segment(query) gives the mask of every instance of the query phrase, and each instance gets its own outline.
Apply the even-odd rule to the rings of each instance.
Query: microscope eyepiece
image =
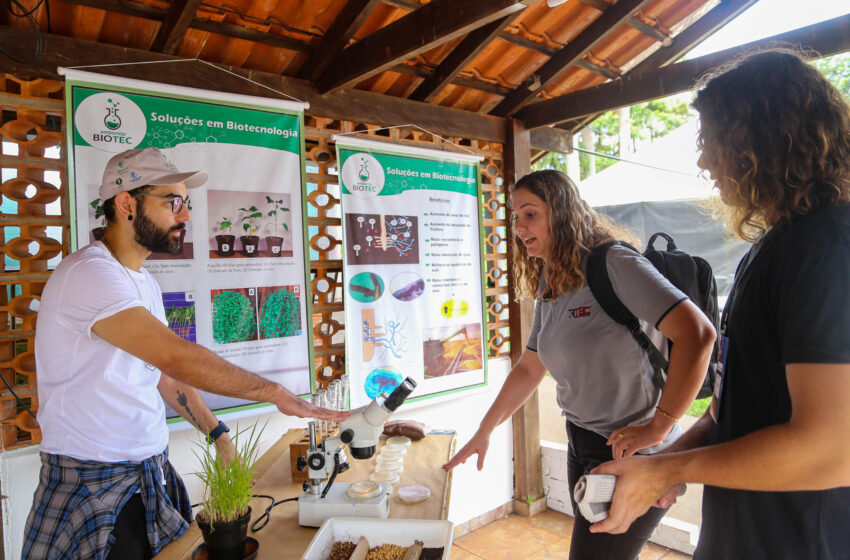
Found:
[[[403,380],[401,384],[395,388],[393,392],[386,399],[384,406],[389,412],[393,412],[401,405],[414,389],[417,384],[412,378],[408,377]]]

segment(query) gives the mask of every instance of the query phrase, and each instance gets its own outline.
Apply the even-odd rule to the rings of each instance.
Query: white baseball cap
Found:
[[[203,171],[180,172],[174,164],[157,148],[150,147],[142,149],[133,149],[117,154],[110,159],[105,167],[102,181],[99,191],[100,198],[105,201],[112,198],[121,192],[129,191],[142,186],[149,185],[157,186],[174,184],[184,182],[187,189],[199,187],[205,184],[208,179],[208,174]]]

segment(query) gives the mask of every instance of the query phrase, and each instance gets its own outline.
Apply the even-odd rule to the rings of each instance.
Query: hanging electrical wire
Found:
[[[18,0],[7,0],[6,4],[9,11],[14,17],[23,18],[27,19],[32,28],[34,36],[35,47],[33,56],[29,58],[21,58],[0,47],[0,53],[15,62],[23,64],[27,64],[35,62],[39,60],[43,54],[45,47],[45,42],[42,36],[37,22],[33,14],[45,3],[47,13],[48,31],[50,31],[50,25],[49,4],[44,0],[39,0],[33,8],[28,9]]]
[[[586,154],[615,160],[619,162],[622,162],[649,168],[666,172],[683,175],[691,177],[700,175],[697,173],[691,173],[684,171],[664,168],[632,160],[625,159],[614,155],[597,152],[581,148],[573,147],[574,150]]]

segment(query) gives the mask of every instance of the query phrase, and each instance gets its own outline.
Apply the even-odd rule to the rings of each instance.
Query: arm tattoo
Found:
[[[181,392],[178,389],[177,394],[177,401],[185,410],[197,428],[203,431],[203,429],[200,424],[194,416],[191,410],[188,405],[188,400],[186,394]]]

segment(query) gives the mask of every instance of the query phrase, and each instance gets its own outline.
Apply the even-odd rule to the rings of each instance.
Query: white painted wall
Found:
[[[454,470],[450,500],[449,519],[457,524],[471,520],[512,500],[513,492],[513,453],[511,422],[506,422],[493,433],[485,467],[481,473],[476,470],[474,458]],[[7,498],[2,500],[4,546],[5,558],[12,559],[20,558],[24,527],[38,480],[40,462],[37,447],[0,452],[0,489]],[[488,387],[474,394],[466,394],[439,404],[425,404],[409,410],[401,409],[394,417],[421,421],[433,428],[454,428],[458,433],[458,450],[475,432],[481,419],[503,384],[509,368],[509,361],[505,359],[488,361],[489,383]],[[193,503],[199,501],[201,488],[198,480],[193,474],[197,467],[193,451],[198,435],[193,429],[172,432],[169,445],[171,461],[183,478]],[[225,417],[232,428],[238,422],[241,428],[256,420],[262,423],[269,420],[261,445],[261,452],[265,452],[287,429],[306,426],[306,420],[288,417],[278,413],[272,413],[250,418]]]

